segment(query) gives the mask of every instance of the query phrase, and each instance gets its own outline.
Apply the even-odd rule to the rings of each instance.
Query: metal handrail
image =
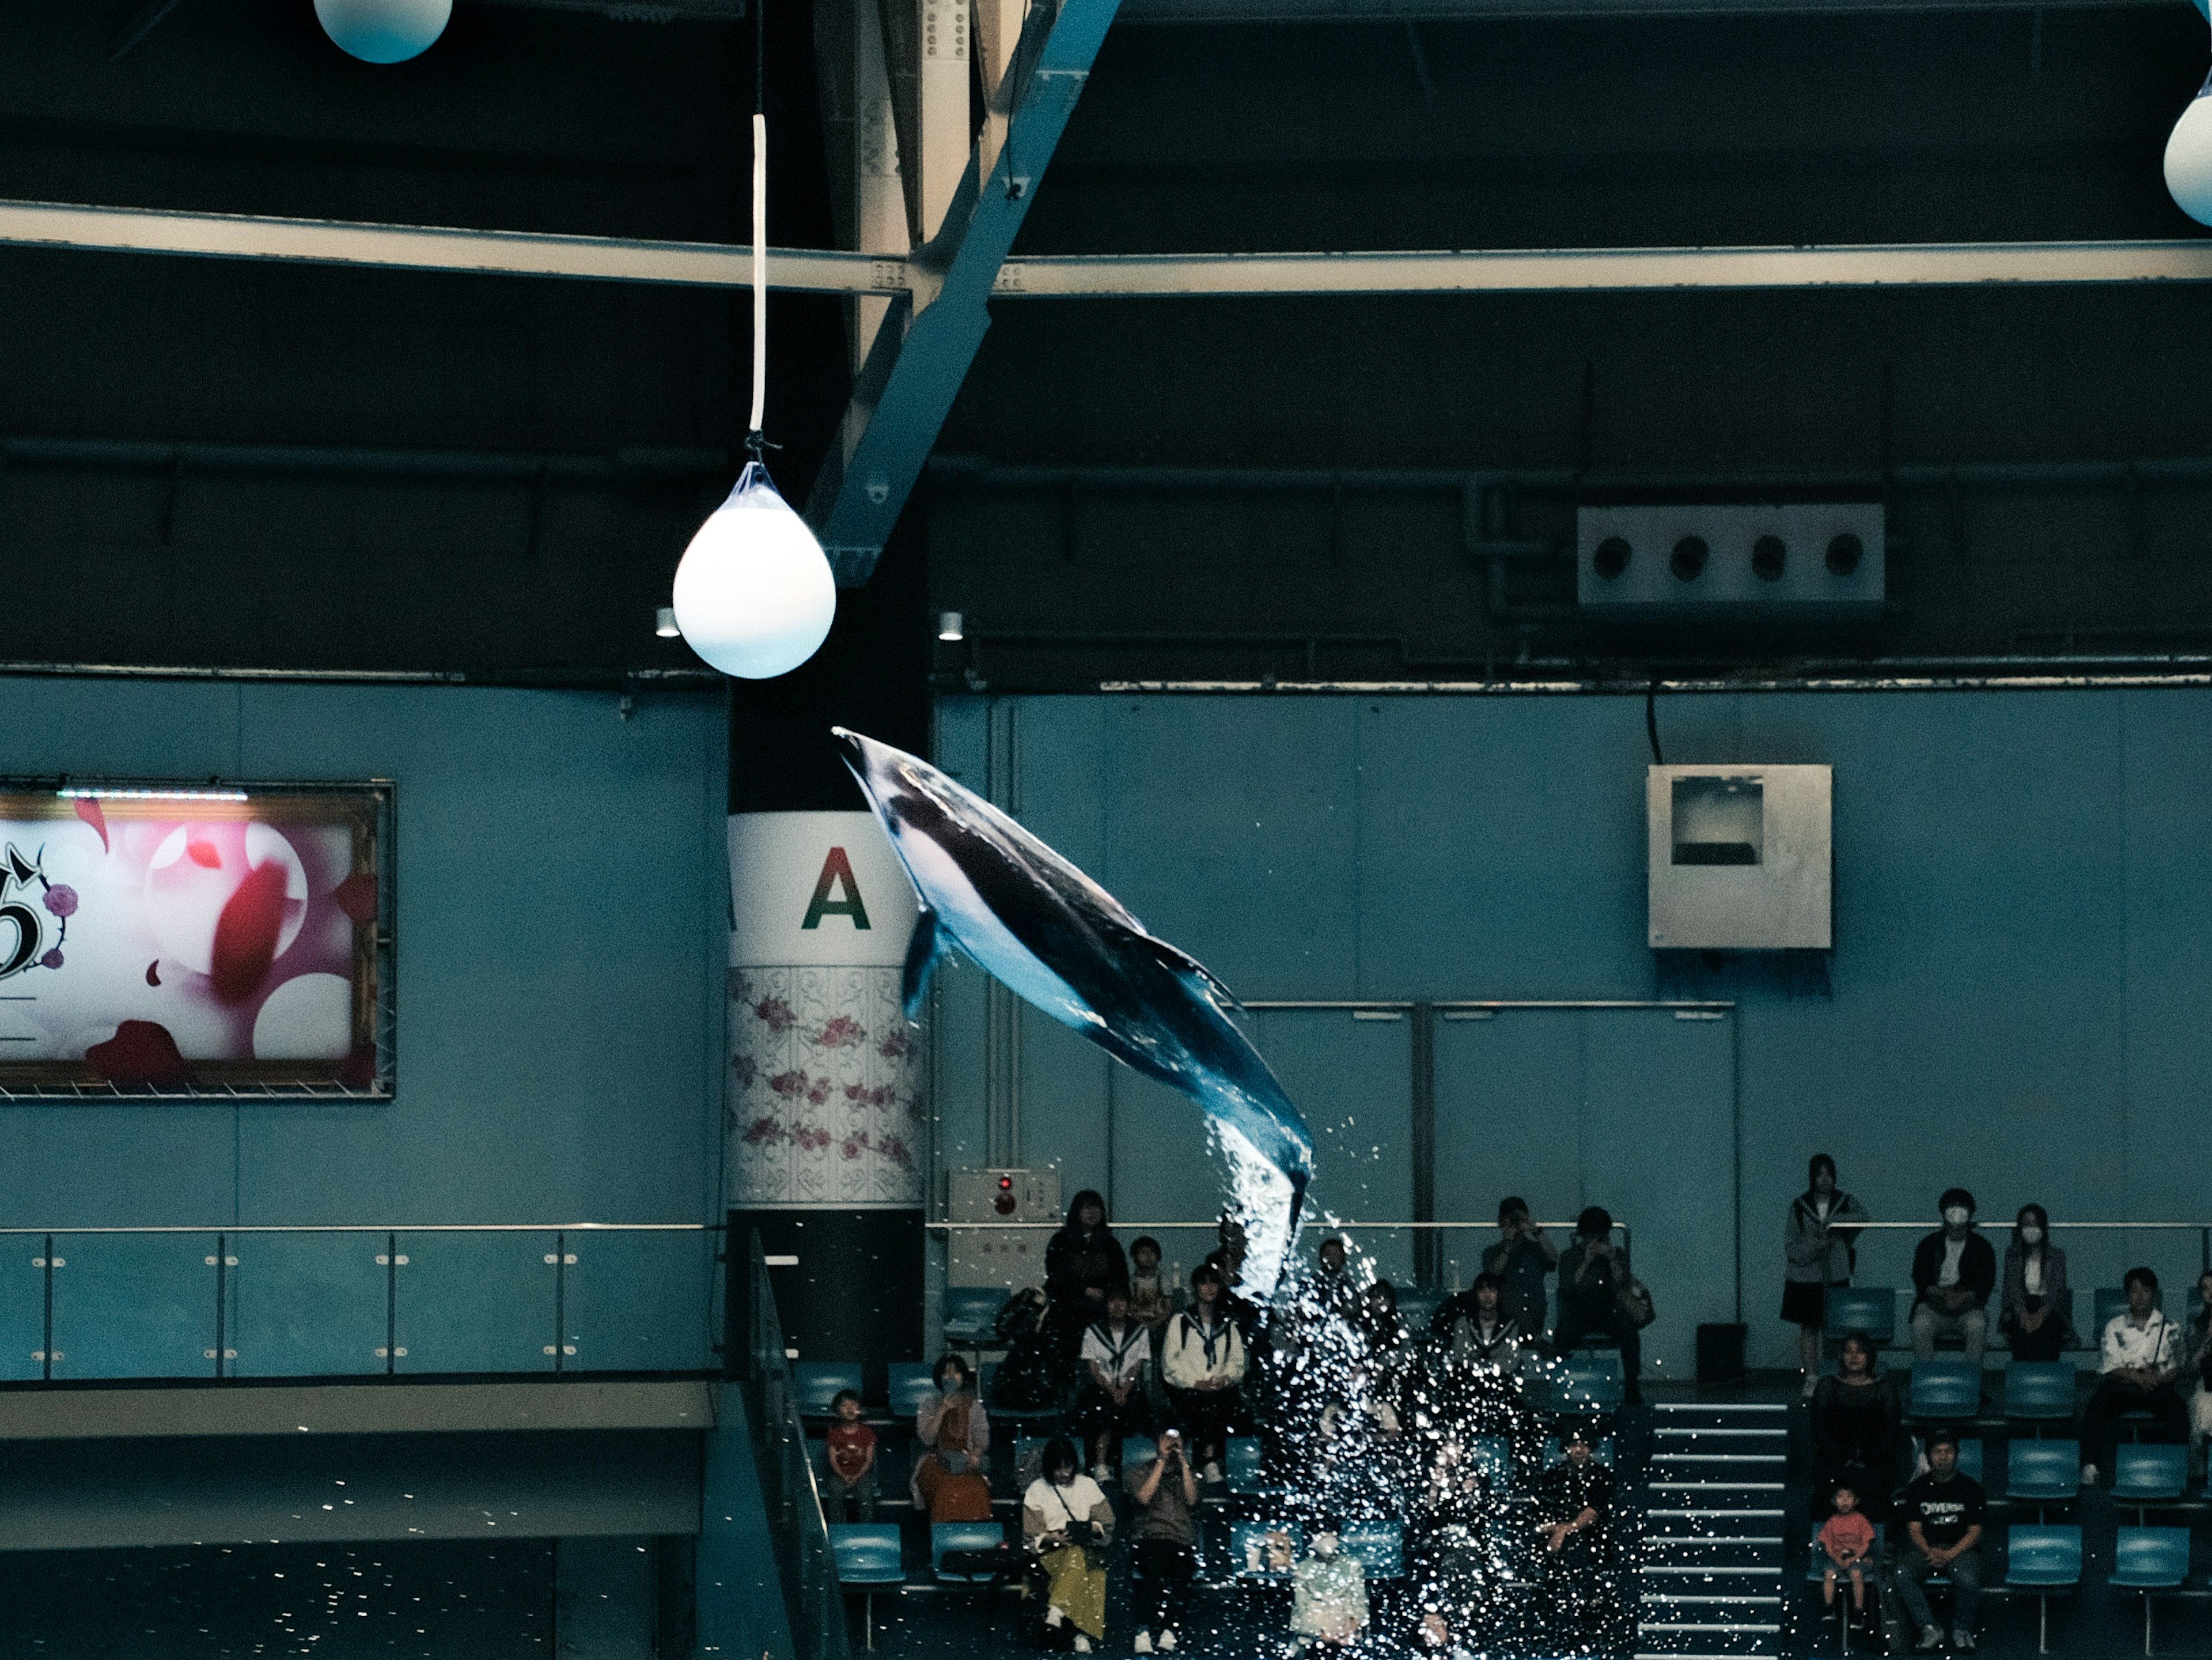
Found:
[[[527,1224],[432,1224],[377,1223],[326,1225],[236,1225],[229,1224],[96,1226],[0,1227],[0,1236],[191,1234],[220,1232],[228,1234],[299,1233],[629,1231],[720,1231],[721,1224],[551,1222]]]

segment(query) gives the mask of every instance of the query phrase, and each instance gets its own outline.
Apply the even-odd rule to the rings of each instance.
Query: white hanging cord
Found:
[[[752,118],[753,142],[751,260],[753,297],[752,378],[750,432],[756,440],[763,430],[766,374],[768,281],[767,277],[767,144],[765,114],[757,112]]]

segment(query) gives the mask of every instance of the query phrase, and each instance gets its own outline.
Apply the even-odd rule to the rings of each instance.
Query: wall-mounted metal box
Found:
[[[948,1222],[956,1223],[1021,1224],[1020,1227],[996,1226],[972,1231],[951,1230],[948,1253],[947,1283],[957,1287],[1002,1286],[1011,1290],[1042,1284],[1044,1250],[1050,1236],[1064,1221],[1058,1171],[1045,1170],[957,1170],[948,1172]]]
[[[1752,950],[1826,949],[1832,946],[1832,769],[1825,765],[1651,766],[1646,774],[1649,845],[1649,945],[1655,949]]]
[[[1878,611],[1885,599],[1885,514],[1880,502],[1585,506],[1577,510],[1577,605],[1598,613],[1729,616],[1784,611],[1814,617]]]

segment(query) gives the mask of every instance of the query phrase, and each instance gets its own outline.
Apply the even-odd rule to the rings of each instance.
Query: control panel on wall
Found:
[[[1649,945],[1655,949],[1738,950],[1829,949],[1832,946],[1832,769],[1825,765],[1652,766],[1646,771],[1649,842]]]
[[[1021,1228],[990,1227],[969,1231],[955,1227],[949,1238],[948,1284],[963,1287],[1003,1286],[1010,1290],[1043,1284],[1045,1243],[1064,1220],[1059,1175],[1056,1170],[955,1170],[948,1174],[948,1221],[954,1223],[1022,1224]]]

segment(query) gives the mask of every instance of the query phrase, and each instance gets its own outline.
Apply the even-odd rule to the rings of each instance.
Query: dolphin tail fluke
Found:
[[[919,1022],[930,977],[942,947],[936,912],[924,903],[917,917],[903,967],[902,981],[902,1004],[903,1015],[910,1022]]]

